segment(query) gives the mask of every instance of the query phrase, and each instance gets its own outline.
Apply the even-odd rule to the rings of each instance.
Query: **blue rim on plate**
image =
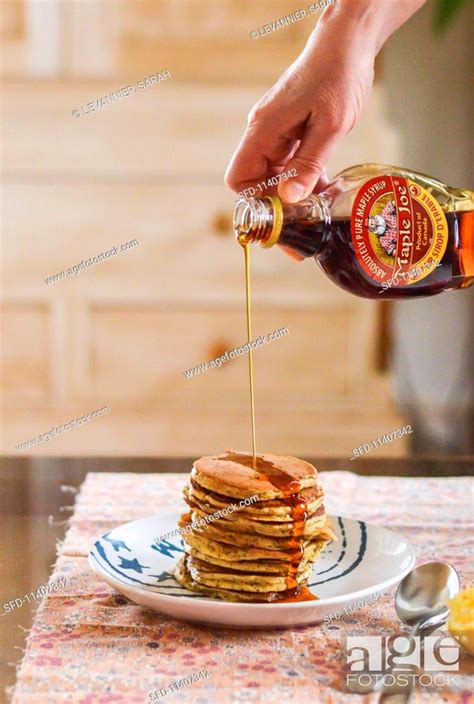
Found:
[[[246,603],[225,602],[192,592],[181,586],[173,577],[173,570],[177,559],[184,551],[184,543],[179,535],[173,538],[159,538],[176,529],[179,514],[173,514],[153,516],[128,523],[109,531],[96,541],[89,555],[89,561],[95,572],[110,584],[130,597],[130,592],[151,592],[160,598],[160,604],[177,598],[210,603],[235,608],[241,607],[247,610],[258,607],[284,608],[290,606],[295,609],[302,606],[344,603],[369,594],[380,593],[397,583],[414,566],[415,556],[413,548],[403,537],[384,528],[356,520],[336,516],[330,517],[338,539],[328,543],[314,566],[308,582],[309,590],[318,597],[318,601],[283,603]]]

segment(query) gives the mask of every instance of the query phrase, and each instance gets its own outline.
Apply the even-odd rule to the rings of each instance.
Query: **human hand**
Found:
[[[386,38],[422,4],[424,0],[401,0],[396,6],[376,0],[339,0],[340,7],[332,6],[326,10],[302,53],[250,112],[246,130],[226,172],[225,181],[228,186],[238,192],[281,173],[296,169],[295,178],[280,182],[276,190],[284,202],[296,202],[308,196],[317,186],[319,191],[324,187],[326,178],[324,168],[330,155],[337,144],[357,122],[369,97],[373,81],[375,56]]]

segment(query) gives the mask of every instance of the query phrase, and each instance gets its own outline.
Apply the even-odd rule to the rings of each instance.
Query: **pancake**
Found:
[[[286,576],[282,576],[265,573],[246,573],[230,570],[226,568],[215,566],[188,555],[187,558],[187,568],[193,580],[205,586],[223,589],[229,589],[250,592],[264,592],[273,591],[280,592],[286,590]],[[300,566],[298,570],[298,576],[301,581],[305,581],[309,575],[311,565]]]
[[[282,561],[286,564],[297,556],[297,551],[272,549],[224,544],[194,532],[183,534],[183,539],[187,545],[193,546],[209,555],[224,559],[232,559],[237,561],[248,560],[278,560]]]
[[[206,587],[205,585],[201,585],[193,580],[186,566],[186,555],[179,558],[175,571],[175,577],[180,584],[189,590],[211,598],[215,598],[231,602],[271,602],[279,600],[280,594],[276,592],[256,593]]]
[[[237,509],[240,516],[253,518],[260,521],[291,521],[291,506],[287,499],[276,499],[256,502],[247,507],[240,507],[238,501],[232,500],[221,494],[203,489],[192,479],[184,489],[184,496],[187,503],[192,507],[197,504],[202,510],[211,513],[231,507]],[[314,486],[300,490],[300,496],[307,504],[309,516],[313,514],[322,503],[323,495],[321,486]],[[235,514],[230,513],[230,519]]]
[[[315,514],[305,520],[286,522],[261,522],[254,520],[246,520],[237,515],[233,519],[221,518],[214,523],[208,523],[198,530],[205,532],[213,528],[220,532],[222,536],[227,535],[227,539],[223,537],[222,542],[229,542],[228,536],[229,532],[231,537],[230,542],[234,540],[235,536],[234,532],[249,534],[254,538],[254,534],[279,538],[292,537],[295,532],[295,528],[305,537],[311,537],[317,535],[318,531],[325,523],[325,515],[324,508],[322,505]],[[194,523],[210,515],[199,510],[192,511],[192,518]]]
[[[188,543],[185,547],[186,553],[201,560],[211,564],[221,566],[227,569],[234,569],[246,572],[259,572],[276,574],[286,576],[288,570],[287,561],[272,560],[262,559],[254,561],[250,560],[228,560],[211,555],[207,552],[202,552]],[[318,554],[325,545],[325,541],[316,541],[306,546],[305,555],[302,559],[301,564],[303,567],[309,562],[313,562]]]
[[[335,538],[326,516],[323,501],[323,492],[318,480],[317,470],[310,464],[297,458],[267,454],[259,455],[254,470],[252,454],[228,452],[221,455],[202,458],[194,462],[190,480],[184,490],[184,497],[190,509],[179,521],[186,552],[179,561],[175,573],[176,579],[188,589],[216,598],[232,601],[277,601],[291,597],[293,601],[307,581],[314,561],[318,558],[328,540]],[[306,590],[304,598],[315,598]]]
[[[288,563],[295,560],[301,556],[301,548],[296,549],[281,550],[250,547],[233,546],[228,544],[224,544],[193,532],[186,534],[183,538],[186,546],[190,546],[207,556],[209,561],[218,564],[215,559],[219,560],[232,561],[241,564],[246,561],[274,561],[283,563],[287,567]],[[303,541],[302,546],[303,558],[307,555],[307,559],[312,560],[317,546],[326,544],[326,539],[317,540]]]
[[[203,457],[195,462],[191,475],[194,481],[201,487],[233,498],[244,499],[256,496],[261,500],[265,500],[277,498],[285,498],[303,489],[317,484],[317,471],[311,464],[293,457],[278,456],[270,454],[265,454],[257,456],[257,470],[252,469],[252,455],[248,453],[234,453],[229,451],[223,455]]]

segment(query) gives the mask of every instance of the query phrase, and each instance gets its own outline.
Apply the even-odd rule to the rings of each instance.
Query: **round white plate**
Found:
[[[171,513],[130,522],[114,529],[103,535],[95,544],[89,555],[89,562],[94,571],[111,586],[137,604],[165,613],[178,619],[213,625],[252,628],[289,627],[314,623],[335,612],[341,613],[345,606],[358,608],[399,582],[414,566],[416,556],[413,548],[402,536],[383,528],[360,521],[334,516],[330,520],[339,540],[328,543],[315,564],[308,583],[311,592],[319,598],[315,601],[280,603],[232,603],[201,596],[182,587],[172,576],[175,563],[184,550],[180,535],[163,540],[162,536],[176,529],[179,514]]]

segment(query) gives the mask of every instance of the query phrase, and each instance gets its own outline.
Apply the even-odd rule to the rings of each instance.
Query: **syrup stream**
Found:
[[[247,326],[247,334],[249,350],[248,353],[248,366],[249,378],[250,398],[251,418],[252,440],[253,468],[255,471],[257,468],[256,438],[255,419],[254,388],[253,365],[253,352],[250,345],[252,339],[251,320],[251,303],[250,280],[250,244],[241,244],[244,251],[245,265],[246,308]]]
[[[285,503],[289,506],[293,523],[292,535],[290,541],[292,556],[289,562],[286,578],[286,596],[276,600],[287,601],[303,601],[317,599],[306,587],[298,585],[298,573],[304,554],[303,541],[304,529],[308,514],[308,508],[306,503],[299,495],[301,487],[298,481],[262,458],[257,458],[256,443],[254,391],[253,362],[253,356],[250,344],[252,339],[251,318],[250,263],[250,245],[239,239],[239,243],[244,249],[246,300],[247,335],[249,348],[248,355],[248,364],[252,437],[252,467],[259,479],[268,481],[282,492]],[[247,457],[238,455],[234,453],[227,453],[228,458],[247,465]]]

